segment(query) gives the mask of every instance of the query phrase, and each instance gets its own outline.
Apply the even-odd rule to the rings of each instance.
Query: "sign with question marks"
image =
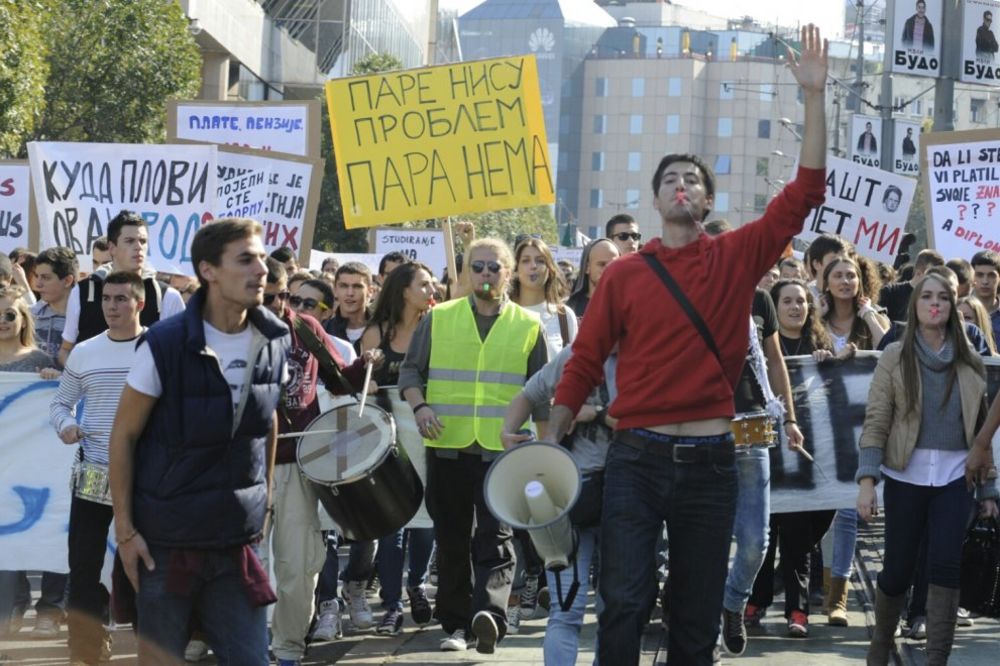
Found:
[[[947,259],[958,257],[968,260],[977,252],[984,250],[1000,251],[1000,129],[932,133],[922,138],[922,171],[925,175],[925,188],[928,214],[927,219],[929,244]]]

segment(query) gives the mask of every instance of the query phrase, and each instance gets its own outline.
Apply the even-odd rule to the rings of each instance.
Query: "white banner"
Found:
[[[896,174],[915,176],[919,173],[919,150],[921,126],[920,121],[894,120],[893,160],[893,170]]]
[[[892,72],[920,76],[937,77],[940,72],[941,27],[942,7],[943,0],[896,0],[894,7],[894,27],[892,32],[893,58]]]
[[[335,258],[341,266],[349,262],[358,262],[367,266],[373,276],[378,276],[378,268],[382,255],[373,253],[330,253],[314,249],[311,252],[308,266],[310,270],[321,270],[323,262],[329,258]]]
[[[169,101],[167,108],[168,138],[229,145],[266,151],[272,151],[306,157],[320,158],[320,102],[316,100],[297,101],[246,102],[230,101],[209,102],[187,101]]]
[[[30,202],[30,190],[29,167],[27,162],[0,161],[0,252],[6,255],[15,248],[28,246],[28,237]]]
[[[185,274],[193,275],[189,246],[200,226],[213,218],[216,194],[216,145],[164,145],[45,142],[29,142],[28,149],[40,228],[40,249],[59,245],[69,247],[89,263],[93,241],[105,234],[108,222],[124,209],[138,212],[149,224],[148,262],[155,268],[177,265]]]
[[[411,261],[416,261],[426,264],[439,279],[443,276],[447,263],[444,230],[437,229],[376,228],[375,233],[375,254],[384,255],[393,251],[399,251]]]
[[[826,202],[814,210],[799,238],[810,242],[822,233],[839,235],[854,244],[859,252],[868,257],[891,265],[897,253],[915,188],[915,181],[910,178],[827,155]]]
[[[962,69],[961,78],[962,82],[997,85],[1000,81],[1000,68],[997,57],[999,48],[995,20],[1000,19],[1000,2],[996,0],[964,0],[962,38]]]
[[[880,156],[882,131],[882,119],[877,116],[869,116],[858,114],[852,116],[850,141],[852,160],[857,163],[876,168],[880,168],[881,164]]]

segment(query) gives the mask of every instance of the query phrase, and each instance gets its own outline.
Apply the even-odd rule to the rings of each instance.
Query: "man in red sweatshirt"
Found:
[[[559,441],[587,396],[602,380],[604,360],[618,343],[618,396],[609,413],[618,423],[606,465],[601,541],[601,588],[605,606],[599,618],[599,662],[621,666],[638,663],[648,591],[654,588],[654,553],[660,524],[668,522],[671,571],[668,664],[692,666],[711,665],[718,635],[737,493],[737,476],[730,422],[734,414],[733,394],[749,348],[747,318],[758,281],[802,227],[808,212],[824,200],[826,133],[823,97],[827,74],[827,46],[814,26],[803,28],[801,55],[789,54],[789,68],[803,90],[805,119],[798,177],[774,199],[761,219],[713,239],[701,229],[714,201],[714,180],[708,167],[694,155],[668,155],[662,159],[653,179],[654,205],[662,219],[662,238],[651,240],[637,253],[619,259],[607,268],[593,297],[557,391],[549,425],[552,441]],[[704,324],[705,337],[659,276],[653,265],[667,269]]]

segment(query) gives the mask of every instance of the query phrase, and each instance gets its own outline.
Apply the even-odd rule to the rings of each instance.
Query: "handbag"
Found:
[[[967,532],[962,551],[960,582],[960,606],[974,613],[993,618],[1000,618],[1000,522],[994,517],[977,517]]]

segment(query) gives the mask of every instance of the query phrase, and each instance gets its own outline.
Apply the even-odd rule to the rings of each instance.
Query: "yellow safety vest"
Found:
[[[426,400],[444,426],[441,436],[436,440],[423,439],[426,446],[436,448],[461,449],[477,443],[486,450],[502,451],[500,435],[507,407],[526,382],[528,358],[537,341],[541,324],[537,315],[509,302],[503,305],[500,315],[484,341],[480,339],[474,312],[467,297],[436,306],[431,313],[431,345]]]

